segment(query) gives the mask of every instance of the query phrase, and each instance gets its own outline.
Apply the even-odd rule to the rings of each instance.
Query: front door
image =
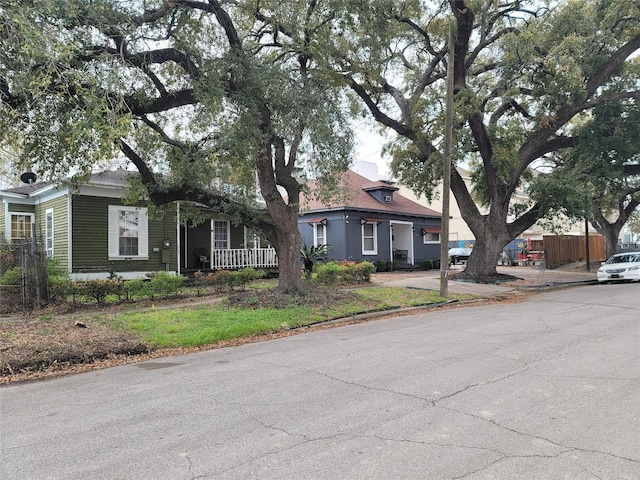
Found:
[[[413,265],[414,261],[413,236],[413,224],[410,222],[390,221],[391,236],[391,261],[397,261],[401,266],[406,265]]]

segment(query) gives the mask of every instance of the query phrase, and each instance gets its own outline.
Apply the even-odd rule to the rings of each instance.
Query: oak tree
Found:
[[[318,16],[313,2],[244,2],[208,0],[144,0],[128,2],[113,0],[70,0],[32,1],[1,0],[0,5],[0,138],[19,143],[19,148],[37,168],[41,178],[61,179],[72,175],[80,179],[103,161],[121,157],[137,168],[148,199],[159,205],[178,200],[198,202],[229,216],[234,221],[261,230],[274,245],[279,259],[280,292],[301,292],[300,237],[297,226],[300,185],[295,176],[303,165],[310,165],[321,171],[344,168],[351,149],[350,131],[344,130],[339,92],[328,88],[313,68],[308,42],[324,17]],[[255,192],[263,199],[267,210],[259,209]],[[284,29],[278,18],[286,18],[289,30]]]
[[[331,37],[333,50],[325,62],[359,99],[362,113],[370,115],[386,130],[397,134],[389,149],[393,157],[392,168],[403,183],[428,197],[442,175],[447,45],[447,25],[452,18],[455,23],[454,81],[455,99],[454,134],[454,163],[466,162],[472,167],[474,187],[470,190],[454,167],[450,186],[464,218],[477,240],[463,276],[480,280],[495,276],[498,257],[506,244],[563,203],[563,199],[532,197],[530,204],[513,201],[519,191],[533,187],[538,180],[532,169],[556,152],[576,146],[579,139],[571,127],[576,117],[606,103],[640,98],[638,50],[640,46],[640,5],[624,0],[595,0],[552,2],[529,1],[451,0],[444,2],[378,0],[370,2],[351,2],[344,8],[339,25],[346,32]]]

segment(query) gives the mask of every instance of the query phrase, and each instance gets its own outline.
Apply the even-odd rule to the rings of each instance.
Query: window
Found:
[[[439,243],[440,241],[440,233],[438,232],[425,232],[423,237],[423,241],[425,244],[428,243]]]
[[[109,259],[122,259],[133,258],[148,259],[148,224],[147,209],[142,207],[109,206]]]
[[[322,223],[313,223],[314,235],[314,246],[325,245],[326,243],[326,226]]]
[[[53,209],[47,209],[45,213],[45,248],[47,257],[53,257],[54,249],[54,228]]]
[[[30,239],[32,230],[33,216],[32,214],[11,214],[11,243],[18,242],[26,239]]]
[[[214,220],[213,231],[214,236],[213,241],[214,245],[214,249],[221,249],[225,250],[229,248],[229,240],[228,236],[229,230],[227,221],[222,221]]]
[[[362,224],[362,251],[363,255],[377,255],[377,223],[373,222],[367,222]]]

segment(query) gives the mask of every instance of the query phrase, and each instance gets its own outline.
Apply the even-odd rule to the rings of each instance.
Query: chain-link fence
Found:
[[[16,242],[8,243],[4,238],[0,238],[0,313],[8,313],[22,311],[29,311],[40,308],[48,303],[47,274],[47,261],[42,242],[33,238]]]

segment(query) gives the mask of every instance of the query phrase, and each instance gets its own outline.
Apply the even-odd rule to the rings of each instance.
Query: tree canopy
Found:
[[[579,144],[581,134],[574,126],[576,119],[612,102],[639,102],[640,6],[627,0],[541,1],[448,0],[436,3],[424,0],[287,1],[143,0],[137,2],[68,0],[36,1],[0,0],[0,135],[28,157],[44,173],[63,178],[70,172],[86,172],[118,153],[137,167],[149,198],[157,204],[184,199],[202,203],[267,232],[278,250],[282,277],[292,279],[282,290],[299,290],[299,235],[295,227],[300,187],[294,172],[307,161],[322,172],[346,168],[351,145],[342,92],[350,92],[352,114],[370,116],[397,136],[389,146],[395,172],[404,184],[428,196],[442,175],[448,24],[455,21],[454,94],[454,162],[471,164],[475,186],[471,192],[454,168],[451,186],[463,217],[478,240],[464,274],[474,279],[494,275],[498,256],[505,244],[567,200],[562,168],[534,176],[531,170],[560,152]],[[256,176],[269,216],[261,216],[251,202]],[[513,197],[522,189],[530,189],[532,203],[514,207]],[[213,178],[235,189],[214,188]],[[480,211],[476,202],[486,205],[488,214]],[[286,202],[277,187],[286,191]]]
[[[640,175],[629,173],[629,166],[638,164],[640,157],[640,144],[637,140],[640,136],[640,103],[631,100],[604,104],[596,106],[585,121],[577,126],[574,131],[579,140],[576,146],[561,157],[561,163],[557,168],[567,172],[572,180],[566,183],[584,195],[581,207],[584,216],[590,219],[596,229],[605,239],[605,254],[607,258],[616,252],[619,234],[628,219],[640,204]]]
[[[571,128],[573,120],[597,106],[620,100],[639,101],[639,59],[633,56],[640,47],[640,12],[637,3],[618,0],[592,0],[563,2],[462,0],[435,3],[416,0],[394,2],[381,0],[345,15],[350,33],[335,38],[333,54],[327,61],[360,101],[363,109],[384,127],[397,133],[397,139],[388,147],[393,156],[393,170],[407,186],[428,196],[442,175],[447,39],[447,24],[452,18],[456,25],[454,72],[455,106],[454,131],[454,163],[467,162],[472,166],[475,189],[471,192],[453,168],[452,189],[463,217],[478,240],[464,274],[477,279],[495,275],[497,259],[505,244],[563,202],[561,191],[555,198],[533,196],[530,204],[514,209],[513,197],[522,189],[529,188],[546,175],[532,176],[532,168],[559,150],[573,147],[580,141]],[[481,213],[476,201],[485,204],[489,213]]]
[[[300,240],[297,227],[299,184],[294,175],[302,165],[322,172],[344,169],[351,155],[351,133],[342,127],[344,121],[339,92],[326,86],[313,67],[307,44],[315,29],[322,27],[323,17],[311,3],[188,1],[55,0],[51,1],[2,1],[0,32],[0,134],[5,141],[15,141],[43,178],[63,178],[76,173],[80,179],[106,159],[123,158],[137,167],[145,193],[157,205],[176,200],[200,202],[249,226],[263,229],[279,253],[282,290],[300,290],[299,259]],[[268,216],[256,208],[256,192],[265,200]]]

